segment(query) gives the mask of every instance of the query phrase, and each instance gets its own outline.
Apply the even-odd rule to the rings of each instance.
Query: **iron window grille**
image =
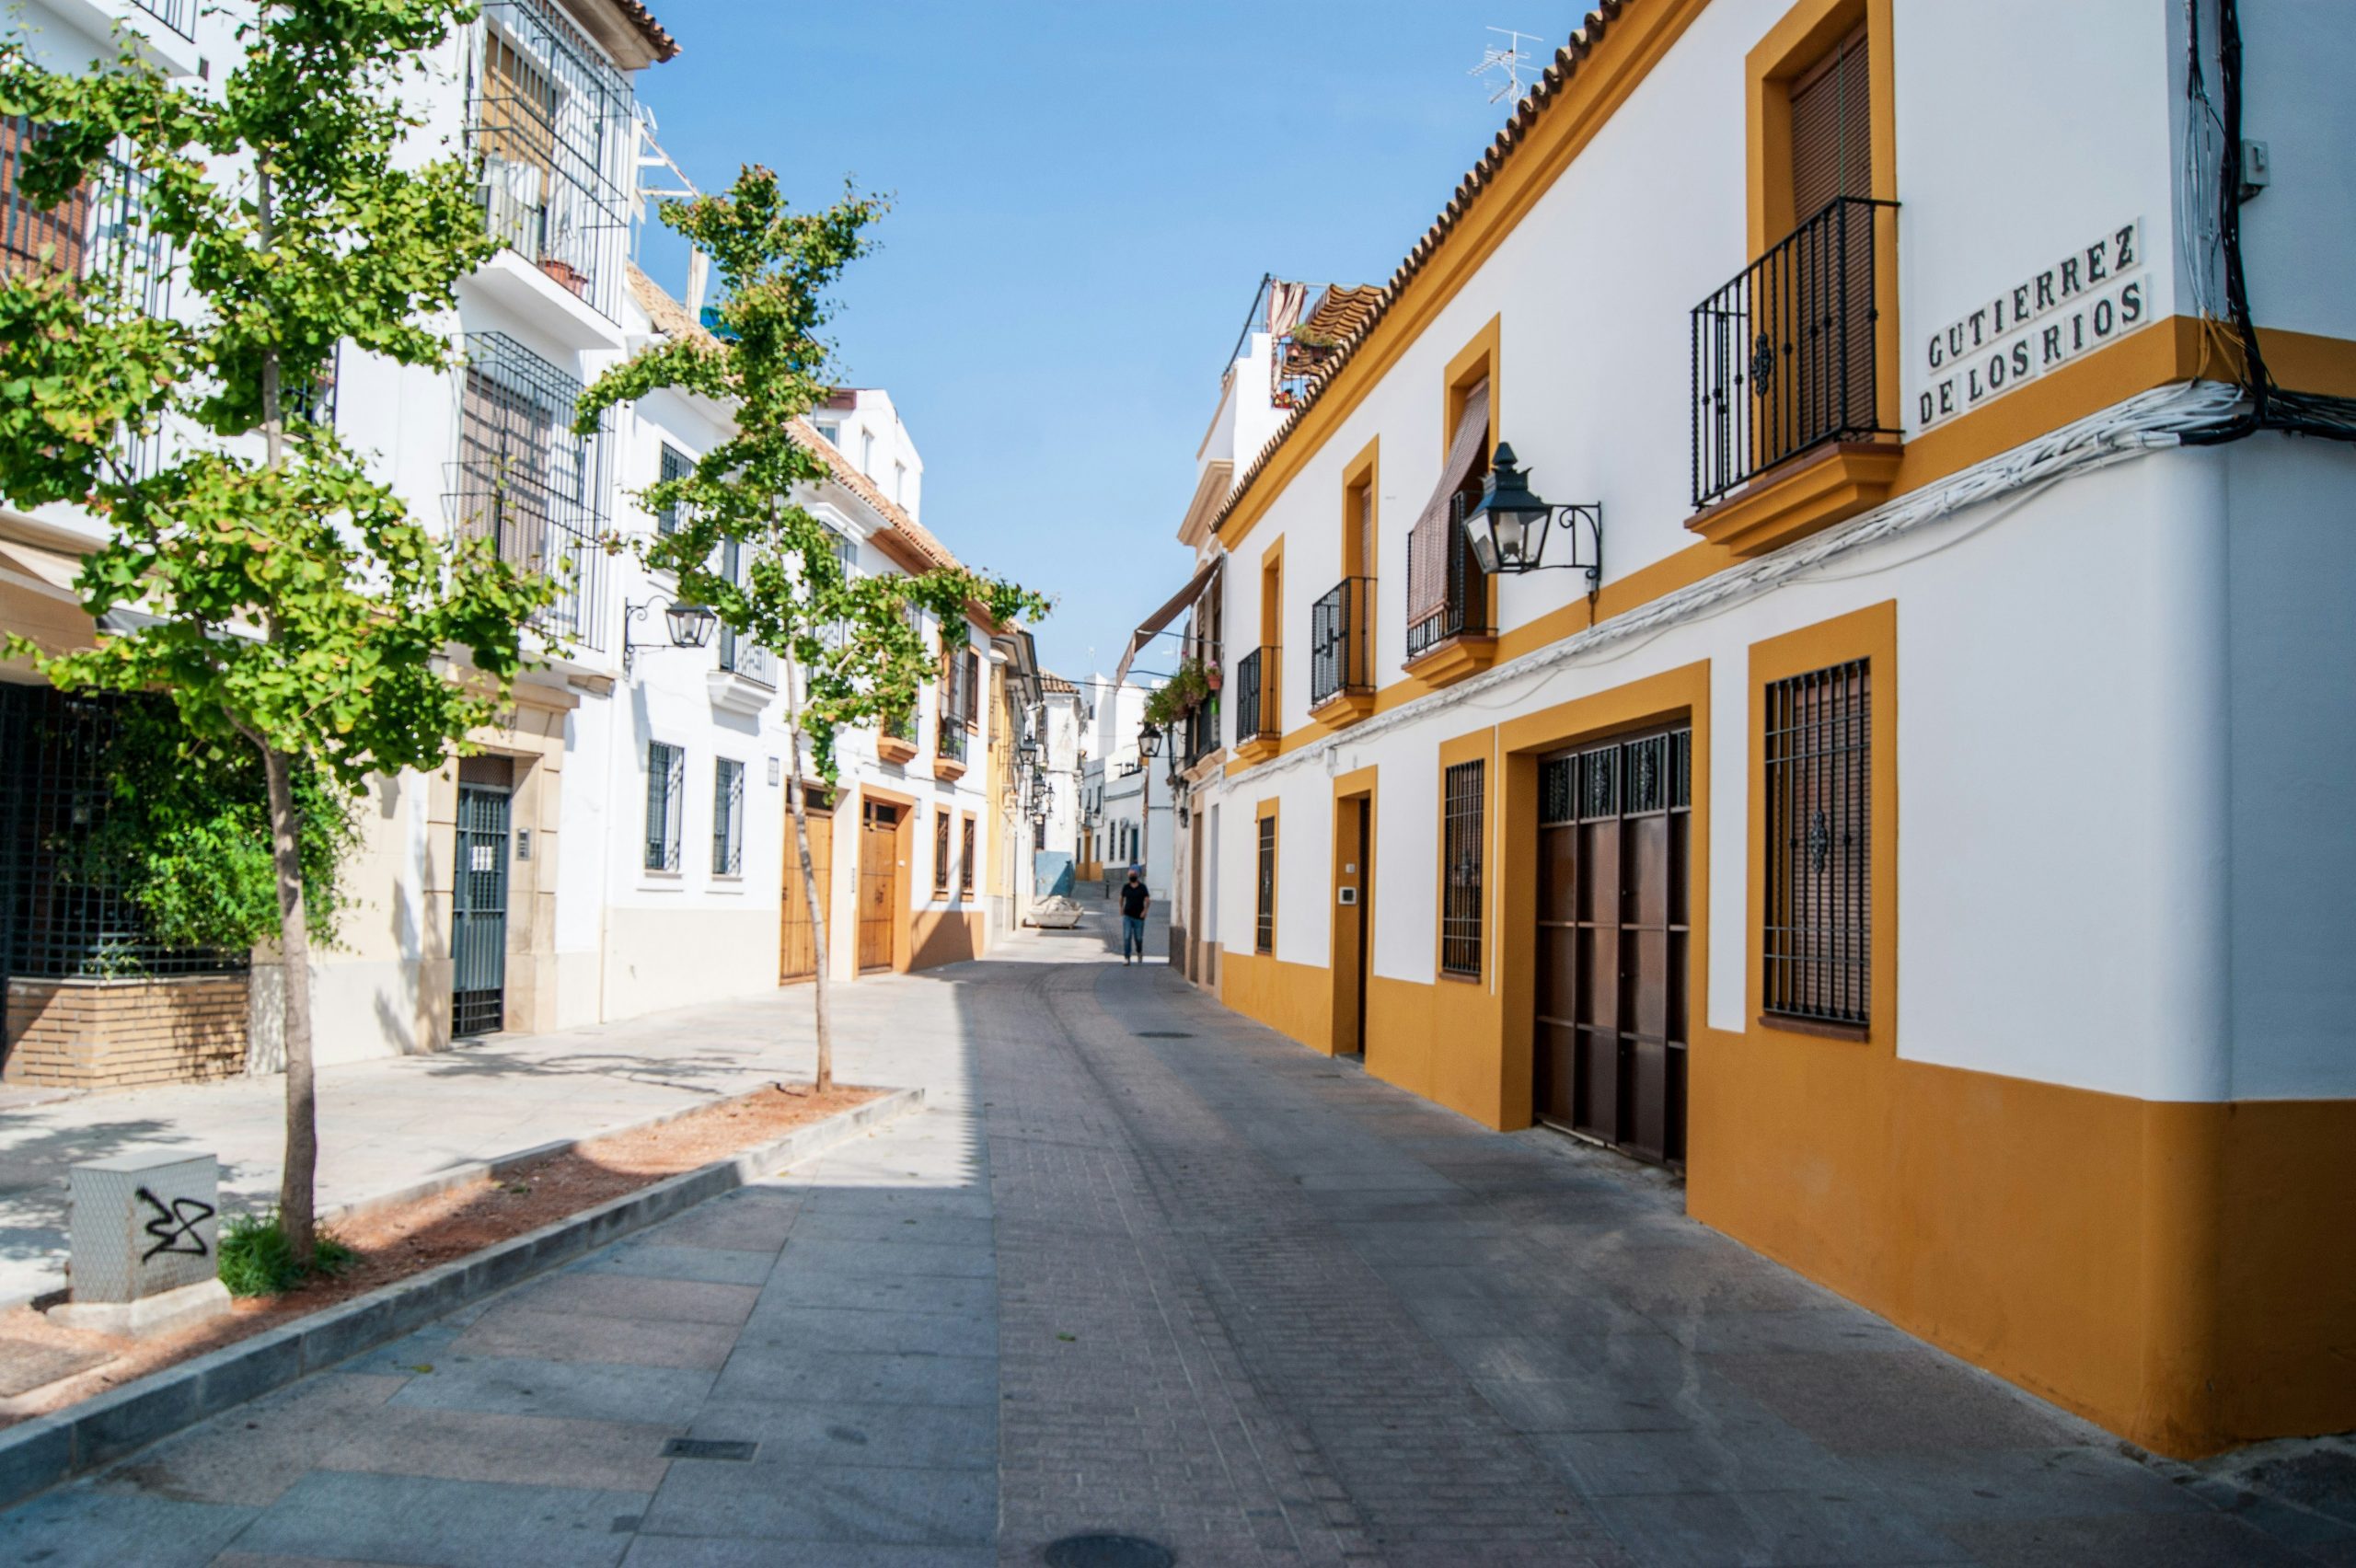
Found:
[[[1607,743],[1569,756],[1550,760],[1540,769],[1539,818],[1542,827],[1691,809],[1691,730],[1684,729],[1630,741]]]
[[[0,993],[12,978],[108,980],[242,973],[249,966],[248,951],[174,947],[156,940],[143,912],[90,865],[87,851],[114,804],[112,752],[123,740],[125,716],[135,698],[60,693],[47,685],[0,684]]]
[[[668,483],[691,477],[696,467],[694,461],[666,443],[661,445],[658,470],[658,482]],[[675,501],[659,506],[653,513],[657,536],[665,536],[677,533],[682,518],[681,509]]]
[[[975,887],[976,823],[974,818],[967,816],[962,821],[961,835],[961,849],[958,875],[958,886],[962,894],[971,896]]]
[[[772,689],[777,686],[775,656],[732,628],[722,625],[717,638],[718,668]],[[744,584],[747,579],[749,564],[740,541],[733,537],[722,539],[720,548],[720,574],[730,582]]]
[[[197,0],[133,0],[133,3],[183,38],[192,40],[196,15]]]
[[[606,645],[605,605],[606,460],[612,421],[608,414],[594,436],[576,435],[572,424],[583,385],[503,333],[468,333],[460,392],[459,447],[447,500],[454,525],[462,536],[489,538],[503,560],[554,580],[559,594],[532,623],[542,633],[600,651]]]
[[[552,0],[489,0],[472,34],[468,68],[468,148],[481,159],[480,200],[490,234],[610,319],[618,318],[623,255],[635,177],[636,133],[629,83],[562,14]]]
[[[1452,638],[1489,634],[1487,581],[1472,556],[1463,517],[1470,499],[1461,492],[1450,498],[1443,559],[1446,581],[1442,606],[1409,625],[1406,634],[1406,653],[1411,661]],[[1409,557],[1408,604],[1415,605],[1422,601],[1421,571],[1414,550]]]
[[[1766,906],[1763,912],[1762,1008],[1773,1016],[1860,1029],[1869,1023],[1871,963],[1869,672],[1867,661],[1854,661],[1771,683],[1765,691]]]
[[[1441,926],[1441,970],[1448,974],[1476,977],[1482,973],[1484,922],[1484,761],[1475,760],[1447,767],[1444,776],[1444,879]]]
[[[686,753],[683,748],[658,742],[650,742],[648,751],[644,869],[652,871],[676,872],[681,869],[682,817]]]
[[[936,895],[946,895],[951,882],[951,817],[947,812],[936,810],[935,816],[934,872],[933,884]]]
[[[1876,357],[1876,229],[1879,213],[1896,202],[1844,195],[1834,199],[1692,311],[1692,475],[1695,507],[1705,507],[1773,467],[1828,443],[1867,440],[1897,433],[1879,425]]]
[[[1184,765],[1190,767],[1220,747],[1220,699],[1217,693],[1199,702],[1186,717]]]
[[[1255,951],[1272,954],[1273,948],[1276,862],[1276,819],[1271,814],[1258,819],[1257,868],[1255,917]]]
[[[1311,640],[1311,702],[1313,709],[1345,693],[1369,693],[1373,688],[1372,658],[1372,618],[1374,578],[1354,577],[1344,580],[1312,605]]]
[[[716,876],[737,877],[742,875],[744,849],[744,764],[722,757],[715,762],[712,843],[712,870]]]
[[[1264,646],[1243,656],[1238,663],[1236,675],[1237,698],[1237,743],[1275,737],[1278,734],[1279,650]]]
[[[936,755],[943,759],[963,763],[968,755],[966,726],[973,713],[972,674],[967,656],[971,650],[951,649],[944,653],[938,683],[938,708],[936,730]]]

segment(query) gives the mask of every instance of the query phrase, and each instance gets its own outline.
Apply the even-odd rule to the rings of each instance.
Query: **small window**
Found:
[[[935,811],[934,889],[936,894],[946,894],[950,884],[951,866],[951,816],[945,811]]]
[[[661,446],[659,474],[659,479],[665,483],[689,477],[694,471],[694,463],[681,452],[665,443]],[[668,536],[677,532],[681,515],[679,507],[674,502],[658,507],[655,513],[655,523],[658,535]]]
[[[683,748],[654,741],[648,747],[644,868],[652,871],[676,872],[680,870],[685,753]]]
[[[1765,744],[1766,855],[1762,945],[1762,1009],[1771,1015],[1860,1031],[1869,1021],[1871,952],[1869,668],[1866,661],[1855,661],[1772,683],[1767,688]]]
[[[1484,761],[1476,760],[1449,767],[1444,774],[1444,821],[1445,878],[1441,928],[1441,970],[1448,974],[1476,977],[1482,973],[1484,823]]]
[[[959,864],[958,883],[961,894],[970,897],[975,889],[976,820],[970,814],[963,819],[961,851]]]
[[[821,434],[829,443],[840,450],[842,442],[841,426],[837,423],[827,423],[818,426]]]
[[[1044,851],[1045,847],[1045,824],[1042,822],[1034,822],[1034,851]]]
[[[716,876],[735,877],[742,875],[743,847],[744,764],[724,758],[716,761],[712,838],[712,870]]]
[[[1276,867],[1276,818],[1271,814],[1258,819],[1255,951],[1262,953],[1272,953]]]

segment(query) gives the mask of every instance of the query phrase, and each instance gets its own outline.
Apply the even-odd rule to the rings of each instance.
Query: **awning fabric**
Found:
[[[81,557],[26,543],[7,539],[0,542],[0,573],[26,587],[48,596],[80,603],[75,584],[81,567]]]
[[[1186,584],[1138,626],[1123,654],[1115,673],[1114,686],[1122,685],[1136,657],[1169,623],[1194,604],[1202,594],[1207,586],[1219,576],[1226,557],[1222,553],[1207,561],[1189,580]]]
[[[1469,393],[1449,446],[1438,483],[1408,536],[1408,625],[1414,626],[1446,608],[1448,553],[1451,499],[1464,484],[1485,445],[1488,429],[1489,386],[1484,380]]]

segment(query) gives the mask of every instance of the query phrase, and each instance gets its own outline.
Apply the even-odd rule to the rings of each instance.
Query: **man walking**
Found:
[[[1143,963],[1146,951],[1145,917],[1150,903],[1149,891],[1142,881],[1138,868],[1131,866],[1121,894],[1124,963]]]

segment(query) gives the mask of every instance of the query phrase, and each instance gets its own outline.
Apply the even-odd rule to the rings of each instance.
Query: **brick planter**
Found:
[[[0,1078],[13,1084],[76,1089],[104,1089],[219,1079],[243,1074],[248,1051],[248,975],[234,974],[126,980],[11,980],[6,989],[5,1057],[0,1059]]]

